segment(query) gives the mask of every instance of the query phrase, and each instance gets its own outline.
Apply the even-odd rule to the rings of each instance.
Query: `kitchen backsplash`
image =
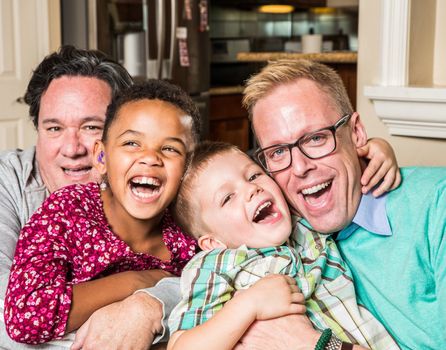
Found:
[[[357,51],[358,12],[354,10],[335,9],[323,10],[309,10],[305,12],[298,12],[287,14],[267,14],[233,8],[213,6],[210,12],[210,33],[211,39],[225,39],[248,38],[251,40],[251,51],[263,50],[264,45],[272,47],[276,51],[283,50],[286,40],[299,40],[301,35],[308,34],[312,27],[315,33],[323,35],[330,40],[334,38],[341,32],[348,36],[349,46],[349,50]]]

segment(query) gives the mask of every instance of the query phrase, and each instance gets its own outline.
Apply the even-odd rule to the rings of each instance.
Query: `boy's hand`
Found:
[[[301,314],[305,313],[305,300],[303,295],[300,291],[294,279],[288,276],[282,275],[268,275],[257,282],[244,292],[243,293],[255,311],[257,320],[265,320],[292,314]]]
[[[372,192],[373,196],[377,197],[390,190],[397,188],[401,182],[401,178],[396,158],[392,148],[389,143],[382,139],[376,138],[368,140],[366,145],[357,149],[358,157],[364,157],[369,160],[367,167],[364,171],[361,179],[362,189],[362,193],[367,193],[382,180],[381,184]]]
[[[238,344],[233,350],[261,350],[266,349],[270,350],[297,349],[303,350],[314,349],[320,337],[320,333],[316,331],[306,315],[288,315],[274,319],[262,321],[255,321],[243,336]]]

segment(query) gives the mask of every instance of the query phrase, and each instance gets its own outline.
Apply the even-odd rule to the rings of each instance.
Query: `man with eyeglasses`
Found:
[[[361,192],[361,163],[356,150],[367,142],[366,132],[358,113],[353,111],[341,79],[333,70],[321,64],[304,60],[272,62],[248,81],[245,91],[244,103],[249,112],[255,134],[261,147],[254,155],[256,159],[281,187],[292,210],[303,217],[303,222],[319,232],[337,235],[337,243],[352,271],[359,300],[380,320],[402,349],[442,349],[446,343],[446,239],[446,168],[401,168],[403,183],[398,189],[377,198]],[[239,349],[285,349],[314,348],[318,335],[303,317],[289,316],[276,320],[257,322],[244,337]]]

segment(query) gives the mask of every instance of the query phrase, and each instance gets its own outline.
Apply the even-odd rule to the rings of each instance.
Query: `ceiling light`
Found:
[[[259,7],[258,10],[259,12],[264,13],[290,13],[294,11],[294,7],[291,5],[282,5],[276,4],[278,5],[264,5]]]
[[[330,14],[334,14],[336,11],[336,9],[331,7],[315,7],[310,9],[310,12],[314,14],[321,15]]]

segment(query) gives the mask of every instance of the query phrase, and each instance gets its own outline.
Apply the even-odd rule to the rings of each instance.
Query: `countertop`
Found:
[[[285,52],[239,52],[237,55],[237,60],[241,62],[259,62],[272,61],[280,59],[307,59],[317,61],[323,63],[357,63],[357,52],[349,51],[332,51],[334,52],[311,53],[305,54],[301,53]]]
[[[245,88],[244,87],[240,85],[235,85],[233,86],[221,86],[211,87],[209,93],[210,91],[210,95],[214,96],[219,95],[241,94]]]
[[[314,53],[309,54],[285,52],[239,52],[236,59],[240,62],[263,62],[281,59],[301,59],[301,58],[313,60],[323,63],[355,64],[357,61],[357,52],[347,51],[336,51],[332,52]],[[210,88],[210,95],[214,96],[221,95],[239,94],[243,93],[244,87],[240,85],[236,85],[232,86],[216,86]]]

